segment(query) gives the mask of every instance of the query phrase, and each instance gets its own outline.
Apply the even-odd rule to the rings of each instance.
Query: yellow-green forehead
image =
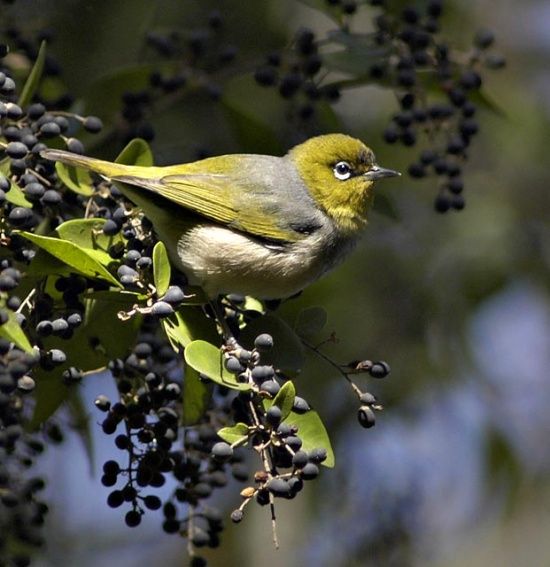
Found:
[[[343,134],[329,134],[311,138],[305,142],[292,149],[291,153],[300,158],[303,159],[307,156],[308,161],[319,163],[333,164],[339,161],[347,161],[351,163],[358,164],[371,165],[374,160],[373,152],[364,143],[357,139]]]

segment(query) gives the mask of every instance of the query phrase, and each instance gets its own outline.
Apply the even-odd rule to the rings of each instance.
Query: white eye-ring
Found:
[[[340,180],[346,180],[350,178],[352,174],[352,172],[350,164],[344,161],[340,161],[334,166],[333,171],[336,178]]]

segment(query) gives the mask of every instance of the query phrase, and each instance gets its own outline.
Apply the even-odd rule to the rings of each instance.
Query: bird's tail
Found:
[[[167,207],[165,201],[144,193],[143,189],[156,194],[157,192],[158,177],[162,172],[162,168],[155,167],[133,166],[119,164],[85,156],[62,150],[52,149],[45,149],[41,151],[41,156],[49,160],[61,162],[68,165],[82,168],[96,173],[116,183],[123,194],[136,205],[141,208],[147,217],[153,222],[160,236],[164,241],[167,237],[163,227],[170,227],[173,223],[174,212],[172,203]]]
[[[49,160],[61,162],[67,165],[78,167],[97,173],[107,178],[120,177],[131,173],[131,168],[128,166],[85,156],[62,150],[54,149],[45,149],[40,152],[41,156]]]

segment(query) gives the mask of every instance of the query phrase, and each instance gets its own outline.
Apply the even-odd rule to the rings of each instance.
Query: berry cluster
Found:
[[[32,373],[40,366],[57,365],[65,354],[55,349],[49,351],[41,350],[39,336],[49,324],[47,332],[62,335],[69,327],[66,319],[58,319],[54,323],[42,321],[45,316],[44,303],[38,298],[42,295],[35,290],[29,294],[22,281],[25,266],[35,255],[26,241],[12,233],[12,229],[27,229],[45,221],[55,222],[64,212],[61,193],[57,190],[55,170],[39,158],[39,151],[45,147],[44,142],[57,137],[74,150],[82,149],[79,141],[68,133],[70,126],[66,115],[59,111],[50,112],[37,100],[22,107],[17,101],[16,85],[9,68],[1,62],[0,68],[0,115],[2,171],[0,175],[0,244],[4,250],[0,262],[0,389],[0,534],[0,562],[8,561],[15,565],[28,565],[30,561],[30,549],[44,545],[40,530],[48,509],[38,496],[45,484],[43,478],[28,476],[34,460],[45,448],[42,442],[24,430],[30,407],[28,395],[36,388]],[[53,425],[44,429],[52,441],[60,440],[60,431]],[[35,335],[32,345],[18,339],[18,328],[23,330],[31,337]],[[16,41],[29,56],[33,46],[20,39]],[[0,45],[0,54],[3,59],[10,50],[4,45]],[[46,59],[46,68],[51,71],[53,64]],[[10,35],[18,38],[13,29]],[[77,324],[73,316],[71,323]]]
[[[57,181],[54,164],[40,158],[40,151],[46,148],[46,142],[52,140],[61,140],[69,150],[81,154],[84,150],[83,145],[73,134],[80,125],[90,132],[96,132],[102,127],[98,118],[86,117],[59,111],[47,111],[43,103],[34,103],[23,109],[6,97],[0,103],[0,124],[4,141],[0,145],[0,150],[9,163],[6,173],[10,176],[0,175],[0,205],[4,210],[3,221],[9,228],[28,229],[35,227],[45,218],[54,222],[58,219],[69,218],[74,215],[74,209],[82,205],[75,194],[64,193]],[[18,194],[23,192],[19,199],[8,194],[14,186]],[[23,196],[26,202],[19,205]]]
[[[44,445],[40,440],[24,431],[26,400],[26,396],[33,391],[35,384],[29,373],[36,364],[36,357],[13,347],[8,340],[0,337],[0,562],[6,557],[15,565],[28,565],[30,561],[29,551],[33,548],[41,547],[44,542],[40,530],[49,507],[40,500],[39,494],[46,484],[41,477],[29,476],[29,470],[33,465],[35,457],[44,451]],[[1,279],[10,277],[5,273],[13,269],[8,268],[2,271]],[[7,313],[2,310],[0,314],[3,323]]]
[[[357,418],[361,426],[367,429],[373,427],[376,422],[376,418],[375,411],[380,411],[384,408],[380,403],[375,395],[367,391],[363,391],[352,379],[351,376],[357,374],[367,374],[371,377],[377,379],[382,379],[387,377],[391,371],[389,364],[386,361],[356,360],[343,365],[338,364],[323,353],[320,347],[331,340],[330,339],[317,346],[310,345],[304,341],[304,344],[338,371],[347,381],[360,402],[360,406],[357,414]]]
[[[60,344],[56,344],[56,348],[51,347],[50,342],[53,337],[68,342],[82,323],[84,318],[85,308],[81,300],[81,294],[90,287],[86,279],[78,276],[69,277],[60,277],[55,283],[55,289],[58,293],[55,298],[43,290],[34,290],[32,296],[27,298],[27,317],[21,323],[39,353],[39,366],[41,370],[48,372],[53,371],[67,362],[67,355],[64,348],[59,348]],[[67,385],[78,383],[82,377],[82,371],[74,366],[70,366],[62,371],[62,379]],[[24,317],[21,312],[20,317]]]
[[[401,109],[392,118],[384,133],[385,142],[392,144],[399,142],[406,146],[417,145],[421,133],[429,142],[429,147],[420,152],[419,159],[409,166],[409,175],[414,178],[422,178],[431,175],[437,176],[439,189],[435,202],[437,212],[445,212],[451,209],[460,210],[464,208],[462,168],[468,158],[467,152],[473,137],[478,133],[479,124],[475,117],[478,107],[485,101],[479,91],[482,85],[482,68],[496,69],[504,66],[504,58],[490,51],[495,38],[489,31],[480,32],[474,39],[474,46],[468,53],[458,52],[438,37],[440,19],[444,6],[443,0],[430,0],[423,11],[411,6],[405,7],[398,16],[384,13],[375,18],[375,41],[378,46],[388,48],[392,56],[372,66],[370,72],[374,80],[389,80],[395,85]],[[440,93],[447,100],[431,102],[432,95]]]
[[[253,500],[262,505],[271,504],[273,513],[274,498],[281,497],[289,499],[294,498],[303,487],[303,482],[318,477],[319,465],[328,458],[326,448],[316,447],[304,450],[299,426],[293,424],[293,416],[305,414],[311,409],[307,401],[296,395],[291,382],[286,382],[271,364],[262,364],[262,357],[273,348],[274,342],[271,335],[264,333],[257,336],[252,350],[248,350],[233,342],[228,343],[225,353],[225,365],[228,371],[235,375],[238,382],[250,385],[251,389],[240,393],[232,400],[232,410],[241,435],[231,443],[224,441],[217,442],[212,449],[212,457],[222,462],[232,458],[236,447],[250,444],[260,455],[262,467],[254,475],[255,484],[240,491],[244,502],[231,515],[233,522],[242,521],[246,505]],[[222,438],[226,436],[223,430],[218,433]]]
[[[261,467],[254,475],[255,485],[242,489],[243,504],[230,515],[234,522],[241,521],[246,505],[254,499],[259,505],[272,504],[275,497],[293,498],[303,488],[303,482],[318,477],[320,464],[328,457],[325,448],[303,449],[300,428],[287,420],[288,414],[301,415],[311,410],[308,403],[292,391],[284,404],[280,403],[282,390],[292,383],[281,384],[282,378],[270,364],[262,364],[262,356],[273,348],[273,338],[265,333],[256,337],[252,351],[242,348],[232,339],[224,349],[225,368],[234,375],[239,383],[250,385],[250,389],[231,395],[229,389],[217,385],[208,410],[197,425],[185,427],[182,435],[179,423],[181,396],[178,357],[171,347],[160,339],[156,333],[157,317],[145,315],[141,334],[133,350],[126,358],[111,361],[109,367],[116,381],[120,397],[115,403],[101,395],[96,400],[97,409],[106,413],[101,425],[105,434],[114,435],[117,448],[126,453],[125,464],[111,459],[104,464],[102,482],[107,487],[119,486],[110,492],[107,501],[110,507],[129,506],[124,518],[129,527],[138,526],[145,511],[163,509],[163,529],[168,533],[179,533],[189,539],[194,562],[202,561],[196,550],[204,546],[217,547],[223,526],[221,513],[204,503],[216,489],[223,487],[228,483],[228,474],[238,481],[247,481],[248,472],[243,460],[243,447],[250,444],[261,456]],[[167,474],[177,480],[177,486],[169,499],[163,502],[149,490],[165,485]],[[240,438],[230,443],[219,439],[232,426],[220,429],[220,423],[238,423]]]
[[[122,98],[123,106],[121,114],[127,125],[124,137],[125,142],[137,137],[151,142],[155,134],[150,118],[153,108],[161,99],[174,98],[185,91],[200,91],[205,93],[210,100],[217,101],[221,97],[222,91],[220,84],[215,80],[215,76],[233,62],[237,56],[239,50],[233,45],[224,41],[224,23],[222,15],[217,9],[208,14],[207,25],[187,31],[173,31],[166,33],[152,31],[147,34],[146,43],[162,60],[171,62],[170,70],[155,70],[150,75],[148,88],[124,93]]]
[[[42,441],[24,431],[27,396],[35,389],[35,383],[30,374],[37,363],[37,355],[23,352],[4,337],[0,339],[0,563],[5,556],[16,565],[28,565],[30,561],[29,552],[24,547],[33,548],[43,546],[43,538],[40,532],[48,507],[39,498],[39,493],[45,486],[44,480],[36,476],[29,476],[29,470],[33,465],[35,457],[44,451],[44,446]],[[17,269],[9,266],[8,260],[2,260],[0,276],[0,326],[7,325],[12,316],[19,320],[17,310],[22,302],[13,292],[20,282],[21,274]]]
[[[124,431],[115,438],[116,447],[128,454],[126,468],[109,459],[104,466],[103,485],[111,487],[116,484],[120,476],[124,476],[124,486],[109,495],[108,504],[112,507],[119,507],[126,501],[132,506],[126,515],[126,523],[130,526],[139,525],[144,509],[159,509],[161,500],[151,495],[142,496],[139,491],[146,487],[159,487],[165,484],[165,474],[173,470],[175,463],[171,453],[173,443],[177,441],[179,431],[177,405],[181,396],[181,385],[168,377],[177,367],[176,354],[169,345],[160,341],[154,334],[156,323],[152,317],[145,317],[142,332],[131,352],[125,359],[114,359],[109,364],[109,368],[115,379],[120,397],[114,404],[103,394],[95,400],[96,407],[107,414],[101,425],[104,434],[112,435],[122,426]]]
[[[12,50],[23,56],[31,63],[37,60],[42,42],[46,42],[49,45],[55,41],[55,35],[51,29],[47,28],[34,30],[30,33],[12,23],[3,31]],[[58,80],[62,73],[62,69],[58,60],[49,53],[45,54],[42,76],[47,78],[55,83],[56,88],[53,90],[56,94],[47,98],[39,93],[35,93],[33,97],[33,101],[43,103],[49,110],[66,111],[74,104],[74,97],[66,91],[62,82]],[[0,51],[2,57],[10,51],[6,48],[4,51]]]
[[[12,251],[18,261],[29,261],[34,253],[26,247],[22,239],[8,236],[11,229],[30,229],[45,221],[53,228],[65,218],[72,218],[83,205],[83,201],[78,195],[67,191],[59,184],[54,164],[41,158],[39,153],[51,143],[62,144],[69,150],[78,153],[84,153],[84,146],[76,136],[80,128],[93,133],[99,132],[102,127],[101,121],[94,116],[86,117],[58,109],[60,102],[56,101],[57,106],[48,104],[37,95],[22,106],[18,101],[15,83],[7,66],[0,65],[0,126],[2,137],[0,144],[0,157],[4,160],[0,177],[0,206],[2,210],[0,228],[4,235],[3,245]],[[25,47],[25,52],[32,62],[31,56],[37,57],[33,42],[24,41],[20,38],[17,43]],[[53,74],[56,60],[46,56],[45,67]],[[0,52],[7,54],[9,50],[3,45]]]
[[[322,87],[320,78],[323,62],[315,35],[312,30],[304,28],[298,31],[294,40],[292,49],[282,52],[275,51],[267,55],[265,63],[256,69],[254,76],[257,83],[264,87],[275,87],[282,98],[290,101],[288,118],[293,123],[300,124],[309,121],[314,117],[316,110],[316,104],[322,101],[334,102],[340,98],[340,92],[338,88],[331,86]]]
[[[242,453],[236,451],[222,460],[214,449],[217,440],[216,421],[226,419],[225,414],[217,415],[214,408],[195,426],[186,428],[182,435],[180,424],[181,406],[181,369],[178,356],[169,344],[158,338],[156,317],[146,314],[140,337],[127,358],[110,361],[109,368],[115,378],[120,397],[114,404],[104,395],[99,396],[95,403],[98,410],[107,413],[101,424],[104,434],[112,435],[121,430],[115,438],[115,446],[126,454],[125,465],[111,459],[104,463],[101,483],[110,488],[122,482],[119,487],[111,491],[107,499],[107,504],[115,509],[125,504],[131,508],[125,513],[125,522],[130,527],[138,526],[145,511],[162,509],[164,518],[162,526],[166,533],[178,533],[188,538],[191,545],[197,548],[207,546],[216,548],[219,544],[219,535],[223,527],[221,512],[204,504],[216,489],[226,486],[228,482],[228,465],[234,478],[241,481],[247,479],[247,470],[242,461]],[[171,496],[164,504],[155,494],[142,492],[164,486],[168,474],[179,483]]]
[[[370,428],[374,426],[376,422],[376,418],[375,411],[379,411],[383,409],[376,396],[369,392],[362,392],[352,381],[351,383],[359,399],[361,405],[357,413],[357,418],[361,426],[365,428]],[[389,364],[384,361],[373,362],[368,360],[363,361],[353,362],[347,365],[352,371],[343,373],[349,378],[349,373],[367,373],[372,377],[378,379],[386,378],[390,372]]]

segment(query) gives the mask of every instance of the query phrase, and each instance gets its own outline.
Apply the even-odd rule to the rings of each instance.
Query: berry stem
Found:
[[[270,459],[268,447],[271,443],[265,444],[262,443],[258,449],[263,463],[264,469],[270,479],[273,475],[273,465]],[[272,532],[274,546],[277,550],[279,548],[279,544],[277,532],[276,517],[274,498],[273,494],[269,491],[269,500],[271,516]],[[249,401],[248,405],[255,425],[259,429],[261,425],[253,401]]]
[[[347,380],[355,394],[360,398],[362,394],[362,392],[353,381],[352,381],[347,372],[344,371],[341,366],[319,350],[319,347],[312,345],[303,339],[302,338],[302,343],[308,348],[315,353],[326,362],[334,368]]]

